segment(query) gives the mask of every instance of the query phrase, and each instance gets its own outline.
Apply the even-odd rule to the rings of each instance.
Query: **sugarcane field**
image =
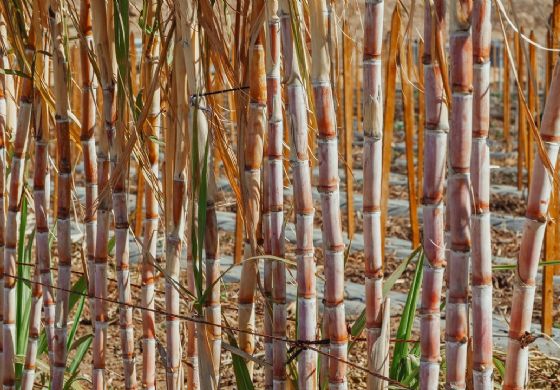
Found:
[[[560,0],[0,0],[0,384],[4,390],[138,389],[239,390],[455,389],[478,390],[560,389]]]

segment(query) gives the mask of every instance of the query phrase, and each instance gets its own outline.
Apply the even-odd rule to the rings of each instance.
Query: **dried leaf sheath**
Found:
[[[292,8],[287,0],[281,0],[279,13],[281,25],[282,54],[287,87],[286,116],[288,131],[290,138],[290,163],[292,170],[292,180],[295,197],[296,252],[297,268],[297,304],[298,312],[297,333],[300,340],[315,341],[317,322],[316,274],[316,266],[313,241],[313,226],[314,214],[308,146],[308,98],[300,70],[300,59],[298,55],[296,41],[300,42],[301,47],[305,50],[305,45],[301,38],[303,37],[303,10],[300,2],[295,3],[298,7]],[[298,383],[299,389],[315,389],[317,385],[317,352],[309,350],[303,350],[298,356]]]
[[[363,215],[365,270],[366,326],[368,369],[383,375],[386,373],[387,364],[376,367],[374,361],[383,362],[384,358],[372,355],[374,350],[382,353],[384,349],[375,347],[381,333],[383,298],[382,294],[383,270],[381,222],[382,160],[383,129],[382,64],[382,33],[384,4],[382,0],[366,1],[364,20],[363,91],[363,111],[364,147],[363,151],[364,171],[364,196]],[[376,377],[368,375],[368,388],[373,390],[384,386]]]
[[[472,34],[473,38],[473,69],[474,75],[473,94],[472,155],[471,159],[472,189],[474,197],[473,212],[471,219],[472,253],[472,294],[473,336],[473,383],[475,389],[492,389],[493,358],[492,321],[492,262],[490,212],[489,208],[490,198],[490,152],[488,144],[488,136],[490,125],[490,60],[491,38],[491,0],[475,0],[473,10]]]
[[[546,225],[547,212],[552,188],[552,179],[546,169],[539,154],[537,154],[534,162],[532,179],[528,197],[525,224],[521,241],[511,309],[508,346],[506,358],[506,371],[503,388],[506,390],[523,389],[527,387],[527,376],[529,349],[527,343],[527,337],[530,333],[535,291],[536,276]],[[540,135],[550,161],[556,161],[560,144],[560,100],[547,98],[541,125]],[[552,80],[549,92],[550,97],[560,95],[560,67],[557,62],[552,76]]]
[[[318,130],[318,142],[319,176],[318,189],[320,193],[323,224],[323,245],[325,261],[325,312],[326,336],[330,341],[329,347],[328,378],[330,389],[347,389],[346,365],[336,358],[345,359],[347,354],[347,344],[348,338],[345,320],[344,301],[344,243],[342,237],[339,192],[338,159],[338,142],[336,128],[333,96],[331,87],[329,54],[327,40],[327,10],[325,0],[312,0],[309,5],[310,9],[312,57],[311,81],[313,89]]]
[[[471,27],[472,0],[459,0],[451,3],[450,16],[450,79],[452,91],[452,108],[450,122],[449,145],[449,164],[450,170],[447,189],[449,201],[450,250],[448,265],[448,286],[446,308],[446,352],[447,362],[446,385],[451,388],[465,388],[466,384],[468,321],[468,306],[469,262],[471,246],[470,221],[471,207],[470,184],[470,165],[472,130],[472,103],[473,59]]]
[[[424,266],[420,312],[421,356],[420,365],[420,389],[436,389],[439,382],[440,360],[440,344],[441,326],[440,313],[441,295],[444,273],[445,256],[443,194],[446,168],[447,142],[449,129],[448,108],[446,103],[442,75],[442,68],[437,59],[435,48],[436,42],[443,42],[446,1],[438,0],[431,5],[426,2],[424,25],[424,50],[423,54],[425,110],[424,135],[424,150],[423,211],[423,243],[426,261]],[[440,39],[434,39],[437,33]]]
[[[14,141],[13,142],[13,152],[8,191],[8,208],[6,220],[6,226],[11,227],[5,231],[4,265],[3,338],[3,384],[5,389],[15,389],[15,367],[14,363],[16,342],[16,284],[17,266],[18,222],[23,188],[25,157],[28,148],[29,134],[32,106],[32,79],[24,78],[21,82]],[[30,64],[35,52],[35,35],[34,26],[31,25],[25,48],[26,63]],[[30,69],[26,67],[24,71],[30,73]]]

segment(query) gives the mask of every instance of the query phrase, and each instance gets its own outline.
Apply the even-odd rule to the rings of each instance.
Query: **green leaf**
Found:
[[[69,333],[67,337],[67,350],[70,350],[71,345],[75,335],[78,327],[80,323],[85,301],[85,296],[81,295],[79,299],[79,302],[77,310],[73,318],[73,323]]]
[[[208,164],[209,142],[209,137],[206,141],[202,172],[198,199],[198,240],[199,244],[198,253],[198,271],[199,275],[195,275],[195,278],[197,286],[198,297],[203,297],[202,252],[203,247],[202,243],[205,236],[206,222],[208,179]],[[205,302],[199,302],[202,307]]]
[[[69,312],[71,312],[77,303],[80,302],[85,301],[85,297],[84,295],[87,291],[87,285],[85,275],[82,275],[74,284],[72,287],[72,292],[69,297]],[[37,356],[47,353],[48,349],[48,345],[46,337],[46,332],[43,326],[38,342],[38,349]],[[83,308],[77,312],[75,316],[73,327],[78,328]],[[74,338],[69,336],[68,339],[67,346],[70,345],[70,341]],[[74,335],[76,331],[71,330],[71,334]]]
[[[502,360],[495,356],[493,358],[493,362],[501,377],[502,378],[506,377],[505,376],[505,366]]]
[[[165,146],[165,142],[157,137],[152,135],[148,137],[151,141],[159,145],[164,146]]]
[[[10,69],[0,68],[0,74],[17,76],[31,80],[32,78],[31,76],[21,71],[13,69]]]
[[[494,271],[515,270],[517,266],[517,264],[505,264],[501,265],[496,265],[492,266],[492,270]],[[538,266],[541,267],[560,265],[560,260],[550,260],[548,261],[543,261],[539,262]]]
[[[25,264],[30,263],[32,245],[34,237],[34,231],[31,235],[26,245],[25,234],[27,226],[28,208],[27,199],[24,195],[22,198],[22,205],[20,223],[18,235],[17,260],[16,300],[18,303],[16,310],[16,354],[25,354],[27,349],[31,303],[31,287],[29,281],[30,279],[31,267]],[[22,368],[18,366],[16,369],[19,375]]]
[[[397,339],[406,341],[400,341],[396,343],[390,370],[390,378],[397,380],[401,380],[409,375],[411,371],[409,356],[409,343],[405,340],[409,340],[414,322],[417,303],[422,280],[424,255],[422,250],[419,254],[420,259],[417,264],[414,276],[404,309],[400,321],[396,336]]]
[[[237,386],[239,390],[253,390],[254,388],[245,360],[238,355],[232,354],[232,357],[234,372],[236,379]]]
[[[234,372],[236,379],[237,388],[240,390],[254,390],[254,388],[251,377],[250,377],[246,362],[243,358],[238,355],[231,353]],[[229,327],[229,322],[228,324],[227,318],[223,317],[227,327],[223,329],[228,337],[229,342],[233,347],[238,348],[238,346],[235,337]]]
[[[421,250],[421,246],[420,246],[414,250],[405,261],[401,262],[401,263],[385,281],[383,285],[383,297],[387,297],[387,296],[392,289],[397,280],[401,277],[403,273],[411,262],[416,258],[418,254]],[[360,336],[363,331],[365,327],[366,316],[365,309],[363,309],[358,318],[354,322],[351,329],[351,336],[355,338]],[[347,351],[351,350],[355,343],[351,342]]]
[[[109,241],[108,244],[108,252],[111,256],[116,244],[116,237],[114,236],[112,236]]]
[[[78,369],[91,345],[93,340],[93,334],[88,334],[81,337],[74,342],[69,350],[75,349],[76,351],[75,355],[72,361],[67,370],[72,375],[76,374]]]

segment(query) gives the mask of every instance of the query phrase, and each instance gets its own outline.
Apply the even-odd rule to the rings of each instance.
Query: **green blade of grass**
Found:
[[[240,390],[254,390],[254,388],[251,377],[249,373],[245,359],[238,355],[232,352],[231,354],[234,371],[237,387]],[[228,337],[229,343],[235,348],[239,348],[236,341],[235,337],[230,329],[224,329]],[[230,326],[226,318],[224,316],[223,318],[225,322],[228,327]]]
[[[416,308],[420,290],[423,272],[423,266],[424,256],[423,251],[419,251],[419,260],[417,264],[414,276],[398,328],[396,338],[400,340],[409,340],[414,321]],[[409,346],[406,341],[396,342],[390,370],[390,378],[397,380],[401,380],[410,374],[411,368],[406,364],[409,353]]]
[[[74,342],[69,350],[75,349],[76,351],[74,357],[67,370],[70,375],[76,374],[78,369],[80,365],[83,361],[86,354],[93,341],[93,334],[88,334],[81,337]]]
[[[386,297],[389,293],[398,279],[400,278],[410,263],[414,261],[418,254],[422,250],[420,246],[414,250],[405,261],[401,262],[395,270],[386,280],[383,285],[383,297]],[[351,329],[351,336],[355,338],[359,337],[363,331],[365,327],[366,317],[365,313],[365,309],[363,309],[358,318],[354,322]],[[349,345],[348,352],[350,352],[356,342],[351,342]]]

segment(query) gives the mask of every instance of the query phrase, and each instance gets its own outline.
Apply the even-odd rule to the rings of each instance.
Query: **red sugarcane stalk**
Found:
[[[338,157],[338,143],[336,125],[336,118],[330,76],[330,65],[327,39],[327,25],[326,21],[327,11],[325,0],[312,0],[310,4],[312,59],[311,81],[313,89],[318,130],[318,142],[319,176],[318,189],[320,193],[323,222],[323,245],[325,261],[325,314],[326,336],[330,341],[329,346],[328,379],[330,389],[346,389],[347,385],[346,376],[346,365],[339,358],[346,359],[348,335],[345,321],[344,300],[344,250],[345,246],[342,237],[339,192]]]
[[[266,63],[267,71],[267,106],[268,128],[267,159],[265,167],[268,180],[268,203],[270,219],[270,251],[273,256],[284,258],[284,233],[283,226],[284,222],[283,201],[283,127],[280,70],[280,20],[278,16],[278,1],[267,1],[268,25],[268,35]],[[284,261],[273,261],[272,266],[272,308],[273,314],[272,333],[275,337],[273,344],[273,381],[274,389],[285,389],[287,385],[286,366],[287,356],[286,343],[280,339],[286,337],[287,316],[286,309],[286,270]]]
[[[510,68],[509,57],[507,54],[507,49],[504,41],[503,58],[503,134],[506,145],[506,151],[511,152],[511,146],[510,123],[511,122],[510,115],[510,98],[511,94],[510,81]]]
[[[366,302],[366,326],[368,369],[381,374],[385,373],[386,364],[376,367],[374,359],[379,362],[373,355],[374,347],[381,333],[382,315],[384,301],[382,292],[383,276],[383,265],[381,225],[382,157],[383,132],[382,61],[381,57],[382,53],[383,34],[382,33],[384,4],[383,0],[370,0],[365,3],[364,28],[363,77],[363,114],[364,144],[363,157],[364,183],[363,226],[364,231]],[[368,376],[368,389],[378,388],[383,385],[376,377]]]
[[[59,261],[58,286],[64,289],[70,289],[71,250],[70,221],[71,194],[70,193],[72,176],[70,141],[69,97],[67,88],[68,82],[68,64],[64,50],[62,16],[59,2],[55,1],[51,3],[49,10],[49,18],[53,44],[53,67],[55,91],[55,113],[57,140],[58,181],[57,210],[56,216],[57,222],[57,245]],[[69,313],[69,294],[64,291],[59,291],[56,296],[55,323],[54,362],[52,384],[53,389],[62,389],[67,356],[67,325]]]
[[[34,202],[36,225],[36,257],[40,279],[44,286],[41,293],[44,309],[44,316],[45,328],[51,372],[53,375],[54,351],[55,302],[51,269],[51,260],[49,244],[49,221],[48,214],[50,203],[50,176],[48,164],[49,120],[49,114],[46,102],[36,92],[35,101],[35,160],[33,184]],[[48,62],[39,57],[36,63],[36,68],[39,75],[42,71],[43,78],[48,80],[49,70]],[[47,26],[47,16],[46,3],[41,1],[36,8],[41,12],[41,23]],[[46,37],[42,37],[42,41],[38,40],[37,44],[46,51]],[[47,27],[41,31],[48,31]]]
[[[261,200],[261,169],[263,157],[263,141],[266,125],[266,83],[264,37],[264,28],[260,25],[254,28],[257,34],[254,42],[249,49],[249,104],[247,118],[248,122],[244,136],[243,155],[244,170],[243,185],[243,190],[246,201],[244,206],[246,238],[245,251],[245,258],[257,255],[257,235],[260,216]],[[253,261],[243,263],[239,294],[239,327],[243,330],[255,331],[255,308],[254,297],[257,280],[257,264]],[[253,354],[255,342],[254,336],[247,333],[240,333],[239,338],[239,347],[249,354]],[[258,16],[264,6],[264,1],[253,2],[253,7],[251,20],[254,24],[259,21]],[[252,377],[253,363],[248,362],[249,371]]]
[[[166,310],[169,314],[166,317],[167,364],[166,371],[167,389],[177,390],[183,387],[183,370],[181,361],[182,347],[180,340],[180,320],[176,317],[180,312],[179,292],[174,283],[179,283],[180,271],[180,258],[184,229],[187,200],[186,182],[187,178],[187,135],[186,120],[187,116],[186,73],[184,58],[181,52],[179,37],[176,37],[173,66],[172,88],[169,100],[171,110],[166,131],[166,156],[169,156],[166,166],[165,194],[166,198],[166,277],[165,290]]]
[[[271,336],[273,332],[273,311],[272,300],[273,278],[272,273],[273,265],[271,261],[265,261],[263,265],[263,293],[265,300],[264,321],[264,329],[266,337],[263,340],[265,352],[265,360],[271,364],[265,367],[265,376],[264,385],[267,390],[273,388],[273,364],[274,360],[273,345],[273,340]],[[271,226],[270,201],[269,193],[270,189],[270,179],[268,169],[268,156],[262,174],[263,191],[262,208],[262,216],[261,225],[263,237],[263,250],[266,255],[272,255],[270,231]],[[264,147],[268,154],[268,140],[265,139]]]
[[[213,383],[218,385],[220,376],[221,350],[221,339],[222,331],[220,326],[221,322],[221,307],[220,286],[219,279],[221,274],[220,267],[220,253],[219,246],[218,225],[216,211],[215,198],[216,188],[214,172],[214,156],[209,154],[208,170],[210,178],[209,182],[206,215],[205,251],[206,255],[205,265],[206,269],[206,288],[211,291],[208,295],[205,304],[206,321],[217,325],[213,326],[206,326],[206,331],[212,358],[213,374],[214,378]]]
[[[43,289],[39,274],[40,272],[39,268],[35,268],[32,286],[32,301],[30,306],[29,329],[27,348],[25,358],[21,388],[23,390],[31,390],[34,388],[35,372],[35,368],[37,356],[38,343],[41,325],[41,313],[43,293]]]
[[[490,153],[488,145],[488,136],[490,124],[490,61],[491,39],[491,0],[474,0],[472,26],[473,44],[473,71],[474,75],[473,94],[472,153],[471,160],[472,184],[474,199],[471,220],[472,252],[472,294],[473,336],[473,379],[474,389],[493,389],[492,377],[493,369],[492,310],[492,271],[491,226],[489,205],[490,201]]]
[[[130,156],[125,151],[127,141],[126,136],[126,90],[120,90],[118,98],[118,107],[113,116],[114,124],[112,131],[115,137],[109,139],[111,167],[112,202],[114,217],[115,251],[117,282],[119,301],[126,304],[119,307],[120,349],[123,364],[124,384],[124,389],[137,389],[133,317],[132,307],[127,304],[132,304],[132,298],[130,282],[131,277],[129,252],[129,222],[127,205],[128,195],[127,181],[128,177]],[[119,81],[119,88],[127,88],[130,78],[128,64],[125,69],[118,67],[116,76]]]
[[[50,257],[48,241],[48,215],[50,192],[50,177],[48,167],[48,161],[49,117],[46,103],[35,88],[34,104],[35,118],[34,126],[36,135],[35,150],[36,156],[34,178],[34,191],[36,226],[36,266],[34,272],[32,289],[32,300],[30,308],[28,340],[21,386],[22,390],[32,390],[34,385],[38,343],[41,326],[41,310],[44,302],[46,330],[51,376],[53,372],[53,357],[52,353],[54,336],[53,330],[55,318],[52,285],[52,280],[50,272]],[[36,26],[36,31],[41,32],[36,38],[36,46],[45,51],[47,50],[48,21],[46,4],[42,1],[34,1],[35,11],[33,22]],[[39,56],[35,62],[35,71],[38,76],[48,80],[49,72],[48,57]],[[48,283],[43,296],[43,285],[38,283],[42,278]],[[46,264],[47,272],[43,272]]]
[[[88,289],[90,312],[93,317],[95,289],[93,273],[95,266],[95,249],[97,222],[97,214],[94,204],[98,196],[96,155],[95,144],[96,112],[96,97],[97,85],[92,66],[89,60],[88,51],[93,49],[93,39],[90,0],[82,0],[80,6],[80,27],[83,37],[80,41],[81,95],[81,141],[84,158],[84,162],[86,194],[86,211],[84,221],[86,225],[86,244],[87,264],[89,272]]]
[[[153,260],[156,256],[157,242],[157,236],[159,220],[158,205],[156,200],[155,191],[150,185],[146,185],[144,190],[145,204],[145,217],[143,221],[143,244],[147,247],[147,251],[142,258],[142,306],[152,309],[155,307],[155,292]],[[156,351],[155,328],[155,316],[153,312],[146,310],[142,312],[143,346],[142,386],[148,390],[155,390],[156,382]],[[159,169],[158,165],[159,149],[158,145],[151,137],[159,138],[159,129],[161,125],[160,112],[160,88],[158,82],[154,92],[144,132],[147,136],[148,159],[152,173],[157,177]],[[159,37],[155,30],[151,38],[151,46],[147,47],[150,37],[143,35],[145,60],[142,75],[142,83],[146,91],[154,77],[157,77],[156,70],[159,60]],[[155,1],[149,1],[147,8],[146,23],[150,26],[154,25],[155,15],[157,5]],[[142,210],[137,210],[138,214]]]
[[[449,153],[450,175],[448,181],[450,244],[447,300],[446,305],[446,346],[447,366],[446,385],[452,388],[465,388],[467,358],[468,322],[468,287],[469,261],[471,246],[469,221],[471,212],[470,179],[470,165],[472,130],[472,81],[473,77],[471,24],[472,0],[461,0],[452,3],[450,14],[450,78],[452,93],[452,108],[450,120]]]
[[[527,128],[526,113],[522,106],[523,94],[523,88],[517,90],[518,99],[517,106],[518,137],[517,154],[517,184],[518,190],[522,190],[523,186],[523,167],[527,168],[526,146],[527,140]],[[514,36],[514,41],[516,53],[517,65],[516,70],[518,73],[522,86],[525,73],[525,63],[523,55],[523,43],[520,34],[523,34],[523,27],[521,27],[520,32],[516,32]]]
[[[508,350],[506,358],[506,371],[503,388],[506,390],[523,389],[528,385],[527,380],[528,360],[532,314],[534,301],[536,277],[543,239],[546,227],[547,214],[552,186],[552,179],[544,165],[540,155],[537,155],[534,162],[532,179],[528,197],[525,225],[521,242],[512,302],[512,309],[509,330]],[[556,161],[560,144],[560,100],[547,98],[541,125],[540,134],[547,156],[552,163]],[[560,66],[556,63],[548,96],[558,96],[560,92]]]
[[[423,242],[426,261],[424,265],[420,313],[421,354],[420,369],[420,389],[436,389],[439,383],[440,357],[440,317],[441,293],[444,275],[445,253],[444,224],[444,185],[446,169],[447,142],[449,129],[448,108],[445,97],[442,75],[442,67],[438,60],[436,42],[443,44],[446,4],[444,0],[438,0],[431,5],[426,3],[425,10],[423,55],[425,108],[424,141],[423,218],[424,227]]]
[[[97,226],[95,250],[95,265],[94,276],[95,296],[101,298],[95,301],[95,313],[93,352],[93,370],[92,381],[93,389],[100,390],[106,387],[105,370],[108,317],[107,304],[104,300],[108,295],[107,282],[107,268],[110,219],[112,206],[109,184],[110,164],[109,145],[114,137],[114,124],[116,116],[114,70],[115,66],[113,48],[110,43],[108,29],[112,23],[107,11],[105,3],[100,1],[92,1],[91,6],[95,47],[99,66],[103,98],[102,113],[104,128],[98,140],[97,157],[98,182],[100,197],[97,212]]]
[[[4,269],[3,334],[3,384],[5,389],[15,389],[15,366],[16,328],[16,278],[12,275],[17,275],[17,267],[16,263],[18,238],[18,215],[21,210],[21,199],[23,191],[25,156],[28,148],[29,132],[33,99],[32,94],[33,88],[31,79],[25,78],[21,82],[15,137],[13,144],[13,154],[10,175],[8,197],[8,209],[6,223],[10,228],[5,230]],[[24,72],[31,74],[30,66],[35,52],[35,31],[32,23],[28,36],[25,49],[26,63]]]
[[[8,127],[10,118],[8,116],[8,100],[14,100],[6,97],[10,92],[10,86],[13,87],[13,79],[8,75],[2,73],[0,76],[0,326],[3,330],[3,301],[4,279],[4,261],[6,217],[5,202],[6,182],[5,184],[6,161],[5,137]],[[7,43],[6,28],[3,18],[3,14],[0,14],[0,65],[5,69],[10,69],[7,52],[3,49]],[[0,371],[0,383],[3,383],[3,365],[4,361],[3,346],[3,338],[0,333]]]
[[[292,169],[296,221],[296,243],[298,314],[297,333],[300,340],[315,341],[317,322],[316,278],[316,265],[314,256],[313,233],[314,208],[313,206],[308,141],[308,100],[300,71],[300,64],[293,36],[294,30],[301,38],[303,34],[302,23],[303,10],[299,5],[297,9],[292,9],[287,1],[283,0],[280,4],[280,13],[282,45],[285,77],[287,86],[286,116],[290,141],[290,161]],[[317,385],[316,371],[317,367],[317,352],[310,350],[303,350],[298,356],[298,383],[299,389],[315,389]]]

